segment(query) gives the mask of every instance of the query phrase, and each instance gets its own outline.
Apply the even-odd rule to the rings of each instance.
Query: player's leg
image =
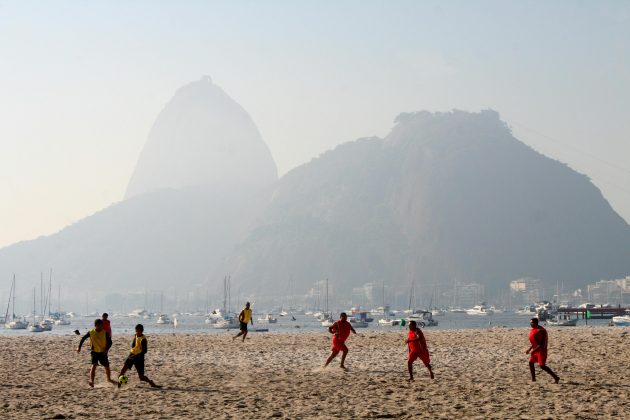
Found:
[[[553,377],[555,383],[558,383],[560,379],[560,377],[553,372],[547,365],[542,365],[541,368],[543,370]]]
[[[243,331],[240,331],[237,335],[233,337],[233,341],[234,340],[242,335],[243,335]]]
[[[95,374],[96,372],[97,364],[93,363],[90,370],[90,380],[89,385],[90,387],[94,387]]]
[[[242,340],[244,342],[246,337],[248,333],[248,332],[246,329],[243,333]]]
[[[348,353],[348,349],[346,348],[344,348],[342,354],[340,365],[341,368],[346,369],[345,364],[345,360]]]
[[[325,367],[327,367],[332,360],[338,355],[339,351],[335,351],[333,350],[327,360],[324,366]]]
[[[429,372],[431,380],[432,379],[434,379],[434,373],[433,373],[431,364],[427,364],[426,366]]]
[[[536,381],[535,369],[535,365],[533,361],[531,361],[530,360],[529,365],[531,376],[532,381]]]
[[[413,373],[413,362],[412,360],[408,360],[408,365],[409,379],[407,380],[412,381],[414,380]]]

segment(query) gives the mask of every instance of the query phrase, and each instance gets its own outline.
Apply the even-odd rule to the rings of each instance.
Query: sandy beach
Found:
[[[630,397],[629,329],[579,327],[571,329],[550,329],[550,348],[548,365],[562,377],[557,386],[548,375],[538,369],[538,382],[531,383],[526,356],[528,328],[442,331],[425,330],[436,378],[431,382],[423,365],[416,362],[416,381],[407,384],[405,332],[401,329],[379,332],[362,332],[349,338],[348,372],[341,371],[336,360],[328,369],[321,369],[330,349],[330,336],[324,331],[317,333],[276,334],[250,333],[245,343],[231,340],[232,332],[218,335],[148,335],[149,351],[146,361],[146,374],[164,387],[158,390],[138,381],[136,371],[129,372],[129,383],[120,390],[105,381],[104,368],[98,368],[95,389],[88,387],[89,351],[74,352],[80,338],[52,336],[0,337],[0,418],[121,418],[134,416],[145,419],[178,418],[413,418],[601,418],[630,416]],[[115,333],[110,359],[115,378],[128,351],[131,334]]]

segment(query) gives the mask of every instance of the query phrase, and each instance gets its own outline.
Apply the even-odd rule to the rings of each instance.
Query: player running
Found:
[[[560,377],[555,374],[546,364],[548,339],[547,331],[543,327],[538,325],[539,321],[537,318],[531,318],[530,323],[531,328],[529,335],[529,339],[531,346],[526,350],[526,354],[530,354],[529,364],[532,381],[536,381],[535,368],[535,363],[538,363],[541,369],[551,375],[556,383],[560,382]]]
[[[250,321],[253,327],[253,322],[252,311],[250,307],[250,302],[247,302],[245,308],[241,311],[239,315],[240,331],[237,335],[233,337],[233,341],[240,336],[242,336],[242,341],[244,342],[246,337],[248,333],[248,324]]]
[[[430,374],[430,378],[434,380],[434,374],[430,362],[430,358],[425,338],[421,330],[417,326],[416,321],[409,321],[409,328],[408,337],[405,341],[408,345],[409,350],[408,357],[408,363],[409,381],[414,381],[413,370],[413,364],[416,359],[420,359],[427,368]]]
[[[143,333],[143,324],[139,324],[135,326],[135,334],[131,343],[131,348],[129,356],[125,361],[123,367],[120,372],[119,377],[125,374],[125,372],[135,366],[140,381],[149,383],[152,388],[162,388],[162,386],[156,384],[144,374],[144,358],[147,351],[147,340]],[[122,385],[119,379],[118,385],[119,389]]]
[[[347,314],[343,311],[340,315],[340,319],[334,323],[328,329],[331,334],[333,334],[332,343],[332,351],[325,364],[324,367],[327,367],[332,360],[337,356],[339,352],[342,352],[340,367],[345,370],[347,370],[344,364],[348,351],[348,349],[345,343],[351,332],[356,334],[356,332],[352,326],[347,320]]]
[[[104,313],[102,314],[103,328],[110,338],[112,337],[111,325],[109,320],[108,319],[108,313]]]
[[[91,356],[91,364],[89,387],[94,387],[95,372],[98,364],[100,363],[105,369],[107,380],[113,384],[117,383],[111,379],[111,373],[107,353],[112,344],[111,337],[107,334],[103,328],[103,321],[97,318],[94,322],[94,328],[84,335],[81,340],[77,349],[77,353],[80,353],[82,345],[86,339],[90,338]]]

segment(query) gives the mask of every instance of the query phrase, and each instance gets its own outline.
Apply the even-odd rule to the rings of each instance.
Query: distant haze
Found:
[[[269,147],[281,175],[338,144],[365,136],[386,135],[399,112],[425,109],[435,111],[497,109],[523,142],[591,177],[617,211],[630,221],[630,123],[628,101],[630,94],[630,2],[617,1],[504,2],[498,1],[375,1],[155,2],[151,1],[71,2],[14,1],[0,3],[0,166],[0,246],[50,233],[122,199],[154,120],[178,87],[207,74],[249,112]]]

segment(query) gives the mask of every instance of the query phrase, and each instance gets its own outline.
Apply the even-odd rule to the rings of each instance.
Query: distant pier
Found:
[[[587,319],[587,313],[590,313],[590,319],[610,319],[614,316],[620,316],[625,314],[628,309],[620,307],[595,307],[593,308],[561,308],[557,311],[559,319],[565,319],[577,316],[578,318]]]

